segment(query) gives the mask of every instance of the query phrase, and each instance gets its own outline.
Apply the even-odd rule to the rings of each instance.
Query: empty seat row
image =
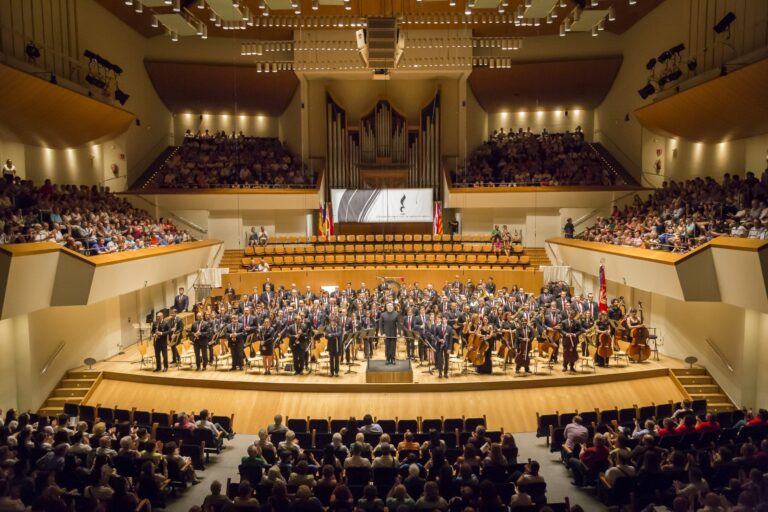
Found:
[[[427,242],[433,241],[438,242],[462,241],[473,242],[487,242],[491,235],[485,234],[457,234],[453,235],[447,234],[371,234],[361,235],[341,235],[319,236],[313,235],[308,237],[301,235],[276,235],[270,238],[270,243],[296,244],[307,243],[334,243],[357,242],[361,243],[366,242],[370,243],[395,242],[418,242],[422,241]]]
[[[504,255],[500,256],[483,254],[404,254],[344,254],[280,256],[264,256],[263,261],[274,267],[287,266],[301,266],[346,265],[363,264],[372,265],[395,264],[415,265],[420,264],[441,264],[448,265],[461,264],[518,265],[522,266],[530,264],[530,256],[524,255],[519,257],[514,255],[508,256]],[[249,266],[251,262],[251,257],[244,257],[241,261],[243,267]]]
[[[367,243],[352,243],[294,245],[275,244],[264,247],[246,247],[243,253],[247,256],[258,256],[306,254],[361,253],[388,253],[392,252],[439,253],[491,253],[494,247],[489,243],[407,243],[385,243],[381,244]],[[512,246],[512,252],[519,255],[525,251],[522,245]]]
[[[415,419],[378,419],[374,421],[381,426],[384,433],[391,434],[401,434],[407,431],[414,433],[428,433],[432,431],[447,433],[462,432],[472,432],[479,426],[486,427],[486,419],[484,415],[482,417],[468,418],[464,417],[458,418],[429,418],[425,419],[420,417]],[[363,425],[362,420],[322,418],[287,418],[286,423],[287,428],[297,433],[305,433],[314,431],[320,433],[332,433],[341,431],[342,429],[355,430]]]

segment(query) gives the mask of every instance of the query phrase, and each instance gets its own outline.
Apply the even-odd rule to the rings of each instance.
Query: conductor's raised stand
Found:
[[[413,383],[413,372],[411,367],[410,360],[396,360],[394,364],[387,365],[384,360],[378,359],[369,359],[367,363],[366,372],[366,383]]]

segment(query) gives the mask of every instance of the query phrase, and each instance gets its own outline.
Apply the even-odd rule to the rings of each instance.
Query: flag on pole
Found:
[[[318,212],[318,236],[325,236],[325,206],[321,202]]]
[[[442,206],[441,201],[434,201],[433,226],[433,234],[443,234]]]
[[[606,285],[604,265],[601,263],[599,271],[599,280],[600,284],[599,295],[598,300],[599,312],[607,312],[608,310],[607,294]]]
[[[332,203],[327,201],[326,206],[325,214],[326,220],[326,236],[330,236],[335,234],[332,216]]]

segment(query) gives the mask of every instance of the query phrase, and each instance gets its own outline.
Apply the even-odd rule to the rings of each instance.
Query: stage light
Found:
[[[597,26],[593,26],[592,29],[592,34],[590,34],[594,37],[597,37],[599,32]]]
[[[661,53],[658,58],[658,62],[663,64],[664,63],[671,58],[671,54],[668,50]]]
[[[692,72],[696,71],[697,67],[697,60],[694,58],[687,62],[687,64],[688,70]]]
[[[124,2],[126,6],[132,6],[133,4],[133,0],[125,0],[125,2]]]
[[[649,83],[638,91],[638,93],[641,97],[644,100],[656,92],[656,90],[654,86],[650,83]]]
[[[174,0],[173,8],[173,12],[177,13],[181,12],[181,0]]]
[[[204,0],[198,0],[196,5],[198,9],[202,9],[201,10],[205,8],[205,4]]]
[[[680,69],[676,69],[676,70],[667,75],[667,78],[668,82],[676,81],[677,80],[681,78],[683,73]]]
[[[170,33],[170,37],[172,42],[178,42],[179,38],[178,34],[176,32],[172,31]]]
[[[611,5],[608,10],[608,21],[615,21],[616,18],[615,13],[615,9],[613,5]]]
[[[657,62],[658,61],[654,58],[652,58],[647,62],[646,67],[646,69],[650,71],[654,68]]]
[[[312,7],[311,7],[313,11],[317,11],[319,8],[319,0],[312,0]]]
[[[128,100],[130,96],[120,89],[116,87],[115,91],[114,96],[117,101],[123,106]]]
[[[685,45],[681,43],[669,49],[669,53],[674,56],[679,54],[683,51],[685,50]]]
[[[101,89],[106,89],[106,82],[98,77],[91,74],[88,74],[85,79],[87,83],[88,83],[96,88]]]
[[[735,14],[729,11],[712,29],[718,34],[719,34],[727,30],[729,30],[730,26],[736,18]]]

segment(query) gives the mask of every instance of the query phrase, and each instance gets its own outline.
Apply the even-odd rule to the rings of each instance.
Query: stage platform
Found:
[[[500,366],[494,366],[494,373],[490,375],[477,374],[472,367],[466,368],[466,374],[459,372],[465,368],[452,367],[449,379],[439,379],[436,371],[430,372],[426,364],[420,366],[417,361],[412,364],[413,382],[366,382],[366,360],[358,359],[351,367],[354,373],[346,373],[348,365],[342,362],[340,377],[333,378],[328,375],[327,367],[321,370],[299,376],[282,372],[265,375],[261,370],[229,371],[229,367],[209,368],[205,371],[196,371],[192,368],[186,367],[179,369],[172,365],[167,372],[153,373],[154,365],[140,364],[141,358],[136,345],[128,348],[125,353],[96,363],[92,369],[103,372],[103,378],[122,381],[176,386],[267,391],[293,391],[313,393],[329,392],[352,393],[382,392],[401,393],[447,392],[525,389],[606,383],[668,376],[670,368],[684,367],[686,363],[660,354],[658,362],[652,358],[640,364],[622,362],[609,368],[577,368],[577,372],[563,372],[558,364],[551,369],[539,363],[538,372],[532,375],[516,374],[513,366],[508,366],[505,372]],[[383,350],[379,349],[374,358],[383,359]]]
[[[385,360],[381,359],[371,359],[367,361],[366,376],[366,384],[379,383],[398,383],[402,384],[409,383],[413,383],[413,373],[410,361],[406,360],[398,360],[392,365],[387,365]]]

